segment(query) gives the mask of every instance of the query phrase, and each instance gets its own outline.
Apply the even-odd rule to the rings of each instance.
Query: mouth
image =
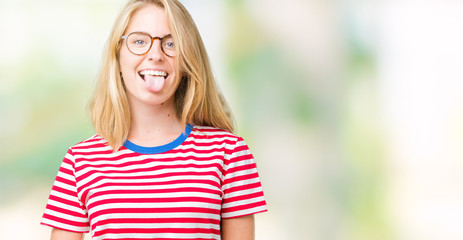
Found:
[[[168,73],[164,71],[154,70],[143,70],[139,72],[138,71],[139,76],[144,80],[145,80],[145,76],[149,76],[158,77],[163,77],[165,79],[167,78],[169,74]]]

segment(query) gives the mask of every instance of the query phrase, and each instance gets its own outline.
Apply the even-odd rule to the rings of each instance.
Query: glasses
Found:
[[[160,40],[160,46],[162,51],[166,56],[171,57],[176,57],[175,43],[173,38],[171,34],[169,34],[163,37],[153,37],[149,34],[144,32],[133,32],[120,38],[125,39],[128,50],[132,53],[136,55],[144,55],[149,52],[153,44],[153,41],[157,39]]]

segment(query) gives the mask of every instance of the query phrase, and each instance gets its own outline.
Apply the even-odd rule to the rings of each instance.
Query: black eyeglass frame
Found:
[[[156,36],[158,37],[154,37],[149,34],[150,33],[142,32],[132,32],[128,34],[120,37],[122,38],[120,39],[124,39],[126,44],[127,48],[132,54],[140,56],[145,55],[150,51],[152,47],[155,40],[158,39],[160,42],[160,46],[163,53],[167,56],[171,58],[174,58],[175,56],[168,55],[165,51],[162,45],[162,40],[167,37],[172,37],[172,35],[170,34],[168,34],[162,37]],[[128,43],[127,38],[133,34],[142,34],[150,37],[151,38],[151,42],[149,47],[146,52],[141,54],[135,53],[132,51],[128,45]]]

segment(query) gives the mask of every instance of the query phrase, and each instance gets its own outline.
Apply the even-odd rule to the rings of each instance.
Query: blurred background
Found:
[[[408,240],[463,239],[463,14],[463,1],[441,0],[416,1],[408,0],[285,0],[183,0],[195,20],[209,52],[217,79],[234,112],[238,127],[237,133],[245,138],[255,156],[270,211],[256,216],[256,239],[275,240],[288,239],[343,240]],[[126,0],[74,1],[0,0],[0,239],[49,239],[50,228],[38,225],[54,179],[67,148],[93,134],[88,112],[88,101],[96,79],[104,46],[112,24]]]

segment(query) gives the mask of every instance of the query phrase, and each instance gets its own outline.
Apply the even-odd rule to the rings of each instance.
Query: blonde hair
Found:
[[[222,95],[217,89],[207,53],[198,30],[191,16],[182,4],[176,0],[131,0],[123,9],[116,21],[110,34],[104,54],[99,78],[92,98],[90,102],[90,113],[95,130],[99,135],[107,140],[109,145],[116,151],[121,147],[129,134],[130,124],[130,111],[125,88],[121,77],[119,63],[119,53],[122,43],[121,38],[136,11],[150,4],[164,8],[166,13],[172,34],[177,44],[177,53],[176,60],[178,68],[175,76],[179,76],[175,81],[180,81],[174,95],[175,101],[175,108],[177,116],[184,127],[188,123],[218,127],[232,132],[234,128],[231,112]]]

